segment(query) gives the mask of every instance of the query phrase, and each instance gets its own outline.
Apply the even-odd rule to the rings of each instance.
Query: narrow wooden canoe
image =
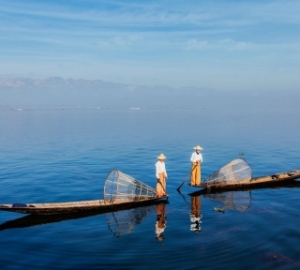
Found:
[[[46,203],[30,203],[22,204],[24,203],[4,204],[0,204],[0,210],[19,213],[37,215],[50,215],[72,213],[77,213],[89,211],[112,211],[128,209],[134,207],[142,206],[146,204],[153,203],[160,201],[167,200],[169,197],[163,197],[159,198],[155,197],[139,197],[138,200],[119,199],[111,201],[110,203],[105,200],[96,200],[82,201],[68,202]]]
[[[276,184],[281,183],[285,181],[289,181],[294,180],[300,178],[300,170],[295,170],[293,171],[278,173],[270,175],[258,177],[253,177],[249,180],[250,179],[241,180],[239,181],[235,180],[223,182],[215,182],[206,184],[202,184],[199,186],[193,186],[195,187],[204,189],[208,191],[221,190],[238,190],[242,188],[249,188],[263,186],[270,186]]]
[[[189,196],[194,197],[211,194],[222,194],[227,192],[252,191],[258,189],[262,189],[266,188],[271,189],[275,189],[288,188],[286,189],[300,188],[300,181],[296,179],[288,181],[273,182],[269,184],[254,186],[246,187],[248,186],[243,187],[222,189],[214,189],[210,190],[203,188],[205,189],[198,189],[195,191],[188,194]]]

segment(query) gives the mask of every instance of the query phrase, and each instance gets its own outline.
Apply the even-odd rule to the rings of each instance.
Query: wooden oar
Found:
[[[177,189],[178,192],[180,192],[180,188],[182,187],[185,182],[189,177],[193,171],[196,167],[195,165],[194,168],[191,170],[182,183]]]

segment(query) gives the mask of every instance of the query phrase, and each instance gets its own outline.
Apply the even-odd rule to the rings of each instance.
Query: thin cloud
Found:
[[[247,50],[251,49],[258,48],[258,46],[254,44],[249,42],[239,41],[235,41],[231,39],[223,39],[225,40],[220,40],[218,43],[220,44],[228,50],[231,51],[238,50],[242,51],[243,50]]]
[[[91,6],[89,1],[85,1],[85,4],[78,6],[72,5],[72,1],[65,1],[60,4],[55,4],[35,2],[30,3],[16,0],[16,1],[3,1],[0,11],[3,14],[10,14],[31,16],[43,19],[47,18],[91,22],[100,22],[110,25],[136,25],[143,22],[145,26],[161,24],[168,25],[192,25],[217,24],[222,25],[222,23],[233,25],[237,22],[237,25],[247,25],[253,22],[268,21],[275,21],[300,23],[299,13],[300,5],[299,1],[279,1],[271,3],[267,2],[248,2],[236,4],[236,1],[217,1],[218,3],[205,2],[198,5],[192,4],[188,1],[183,5],[175,5],[169,6],[167,2],[163,3],[154,1],[152,5],[148,4],[138,4],[136,3],[124,4],[124,1],[100,1],[100,3],[105,3],[116,8],[103,7],[95,5]]]
[[[193,40],[189,40],[187,43],[186,49],[189,50],[202,50],[206,48],[208,44],[208,42],[206,41],[198,41],[195,39],[191,39]]]

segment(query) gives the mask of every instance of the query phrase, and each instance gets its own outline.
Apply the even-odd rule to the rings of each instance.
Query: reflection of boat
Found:
[[[23,228],[52,223],[65,221],[67,220],[76,219],[94,216],[104,214],[110,214],[115,213],[118,211],[122,212],[129,211],[135,212],[136,216],[140,216],[137,213],[145,211],[142,209],[149,209],[153,208],[156,204],[161,203],[167,203],[167,201],[162,202],[158,201],[156,202],[144,202],[141,207],[129,209],[127,208],[123,208],[127,210],[112,210],[112,212],[108,212],[111,210],[93,210],[81,212],[71,213],[67,213],[52,215],[27,215],[27,216],[12,220],[0,224],[0,231],[3,230],[8,229]],[[136,223],[137,224],[141,223],[142,219],[141,217]],[[130,222],[134,222],[134,219],[131,219]],[[117,218],[114,221],[117,222]],[[117,217],[119,216],[117,215],[114,216]],[[111,226],[113,225],[108,225]]]
[[[212,194],[205,194],[203,195],[205,199],[211,200],[213,201],[217,201],[223,204],[223,208],[229,210],[235,210],[240,212],[244,212],[250,208],[252,196],[251,198],[251,191],[231,191],[229,192],[220,193]]]
[[[111,211],[117,209],[128,208],[140,205],[146,202],[153,202],[166,199],[166,197],[161,198],[157,198],[155,190],[149,186],[117,170],[112,170],[108,175],[104,187],[104,199],[100,200],[81,201],[69,202],[47,203],[31,203],[25,204],[21,203],[9,204],[0,204],[0,210],[27,214],[44,215],[49,215],[67,213],[75,213],[96,210],[107,210]]]
[[[51,223],[59,222],[72,219],[84,218],[87,217],[101,214],[104,212],[95,211],[97,210],[94,210],[90,211],[72,213],[68,213],[52,215],[28,215],[12,220],[0,224],[0,230],[30,227],[40,225]]]
[[[246,160],[239,158],[232,161],[208,177],[203,182],[199,187],[203,188],[209,191],[216,190],[234,190],[242,188],[250,188],[260,186],[276,184],[280,182],[288,181],[300,178],[300,170],[296,170],[287,172],[279,173],[265,176],[257,177],[252,177],[252,171]]]

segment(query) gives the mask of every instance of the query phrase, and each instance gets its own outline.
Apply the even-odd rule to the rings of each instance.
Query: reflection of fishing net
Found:
[[[143,207],[137,208],[105,214],[107,223],[109,228],[113,234],[113,235],[117,237],[131,233],[134,229],[135,229],[136,225],[140,224],[145,217],[151,212],[154,210],[154,206],[149,206],[147,207]]]
[[[250,191],[240,191],[236,192],[226,192],[218,194],[205,194],[204,197],[205,198],[210,200],[217,201],[223,204],[224,209],[228,209],[235,210],[241,212],[243,212],[250,208],[251,202],[251,195]]]
[[[122,202],[139,201],[147,200],[155,197],[156,193],[155,189],[137,180],[132,177],[117,170],[112,170],[108,175],[104,187],[104,199],[105,203],[110,204],[118,203]]]
[[[205,179],[203,183],[206,184],[225,183],[231,181],[237,181],[237,182],[245,180],[251,180],[252,176],[252,171],[250,167],[247,162],[243,159],[241,158],[237,158],[226,165],[211,175],[206,179]]]

